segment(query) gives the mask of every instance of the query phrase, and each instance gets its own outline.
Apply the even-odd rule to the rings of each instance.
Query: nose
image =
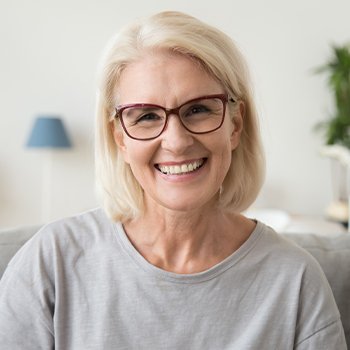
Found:
[[[192,133],[191,133],[185,129],[180,120],[179,116],[175,114],[169,115],[166,127],[161,136],[162,138],[162,146],[163,148],[176,154],[182,154],[186,149],[192,145],[194,141]]]

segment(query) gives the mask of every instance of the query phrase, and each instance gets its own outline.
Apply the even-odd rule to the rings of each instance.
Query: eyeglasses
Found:
[[[236,102],[225,94],[215,94],[192,99],[175,108],[169,109],[158,105],[141,103],[121,105],[116,108],[116,113],[115,117],[120,119],[121,124],[125,132],[130,138],[138,140],[151,140],[160,136],[165,129],[170,115],[173,114],[178,116],[183,127],[190,132],[196,134],[203,134],[212,132],[218,129],[222,126],[225,116],[226,105],[228,101]]]

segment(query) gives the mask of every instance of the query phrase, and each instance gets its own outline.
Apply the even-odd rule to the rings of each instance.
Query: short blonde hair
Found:
[[[101,63],[100,84],[97,98],[95,159],[97,183],[97,189],[103,201],[103,207],[112,219],[123,221],[134,218],[141,214],[144,208],[143,197],[143,190],[134,176],[129,165],[124,160],[114,140],[111,121],[115,113],[118,84],[121,74],[126,66],[140,59],[146,50],[163,49],[182,54],[197,61],[216,79],[220,82],[229,95],[243,102],[245,107],[245,113],[243,119],[243,128],[239,145],[232,153],[231,165],[222,185],[219,205],[226,211],[239,212],[247,208],[255,199],[261,187],[264,176],[264,159],[260,137],[256,109],[253,101],[249,76],[245,61],[231,39],[221,31],[193,17],[183,13],[168,11],[156,14],[143,20],[139,20],[121,31],[111,42]]]

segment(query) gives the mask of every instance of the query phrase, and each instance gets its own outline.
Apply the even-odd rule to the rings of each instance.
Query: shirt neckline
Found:
[[[233,266],[239,261],[244,258],[255,245],[261,236],[264,229],[265,225],[258,221],[257,222],[256,226],[247,240],[236,250],[230,255],[222,261],[208,269],[201,272],[190,274],[182,274],[166,271],[148,262],[137,250],[130,241],[125,231],[121,222],[117,222],[114,226],[114,228],[118,241],[127,255],[146,273],[154,277],[176,283],[182,283],[186,284],[194,283],[198,283],[210,280],[221,274]]]

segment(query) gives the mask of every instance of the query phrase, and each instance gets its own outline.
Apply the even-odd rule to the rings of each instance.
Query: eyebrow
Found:
[[[169,108],[153,103],[145,103],[139,102],[141,103],[131,103],[121,104],[116,107],[117,112],[118,110],[123,109],[131,107],[140,108],[143,106],[147,107],[148,106],[160,107],[160,108],[168,110],[170,109],[174,109],[175,108]],[[197,97],[195,97],[185,101],[177,106],[175,109],[184,105],[190,102],[197,100],[205,99],[210,98],[214,98],[217,96],[226,96],[227,100],[234,102],[235,100],[227,94],[225,93],[217,93],[219,94],[204,95],[200,95]]]

